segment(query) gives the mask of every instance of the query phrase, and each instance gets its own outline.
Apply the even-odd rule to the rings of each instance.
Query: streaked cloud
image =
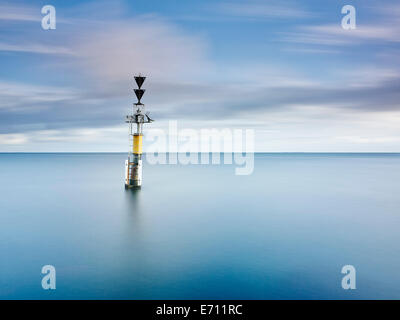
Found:
[[[26,43],[21,45],[17,44],[4,43],[0,43],[0,51],[15,52],[23,52],[43,54],[67,55],[73,55],[74,53],[73,51],[68,48],[64,47],[51,46],[40,44],[32,44]]]
[[[139,17],[128,22],[112,21],[82,34],[77,41],[72,39],[71,45],[79,58],[76,62],[82,72],[86,72],[91,75],[104,77],[101,81],[109,81],[128,82],[131,75],[127,70],[133,70],[146,72],[154,79],[165,79],[172,80],[178,78],[185,78],[195,75],[199,75],[201,71],[210,67],[210,63],[207,58],[207,44],[201,37],[186,34],[181,30],[157,17]]]
[[[396,4],[388,6],[383,5],[370,8],[371,12],[374,12],[376,17],[363,21],[357,18],[357,25],[356,29],[346,30],[342,28],[340,19],[334,24],[325,24],[303,25],[297,26],[296,29],[290,32],[282,32],[283,37],[282,40],[294,43],[299,43],[316,45],[337,46],[342,46],[359,45],[373,42],[384,43],[396,43],[400,42],[400,6]]]
[[[24,6],[18,5],[20,6],[12,5],[0,4],[0,20],[17,21],[23,21],[34,22],[39,21],[41,20],[40,11],[39,12],[35,11],[32,7],[28,6]]]
[[[20,133],[18,134],[0,134],[0,146],[1,144],[6,145],[19,145],[24,144],[28,142],[28,138],[26,134],[22,134]]]
[[[284,40],[291,42],[311,44],[330,45],[336,46],[339,45],[348,45],[361,44],[368,41],[389,42],[400,42],[400,24],[397,26],[391,24],[385,25],[360,25],[354,30],[344,30],[339,23],[336,25],[328,25],[306,26],[299,28],[298,32],[289,33],[285,36]]]

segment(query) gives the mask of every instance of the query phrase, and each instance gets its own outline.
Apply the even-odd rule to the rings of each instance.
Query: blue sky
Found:
[[[178,128],[249,128],[255,130],[256,150],[270,152],[400,152],[400,60],[400,4],[395,1],[364,0],[360,1],[260,1],[152,1],[14,1],[0,1],[0,152],[105,151],[126,151],[127,130],[123,121],[133,101],[133,75],[140,72],[148,76],[144,86],[147,90],[143,100],[154,119],[153,128],[167,128],[169,120],[178,120]],[[341,26],[341,7],[348,3],[357,9],[357,30],[344,30]],[[41,7],[51,3],[56,9],[56,30],[42,30],[41,25]]]

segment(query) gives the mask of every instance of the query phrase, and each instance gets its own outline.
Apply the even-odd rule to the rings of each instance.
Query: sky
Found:
[[[63,1],[0,1],[0,152],[124,152],[128,149],[127,127],[124,120],[136,99],[133,93],[135,74],[141,73],[147,76],[143,87],[147,90],[142,100],[155,122],[144,129],[168,129],[169,120],[176,120],[180,129],[254,129],[256,152],[400,152],[400,2],[385,0],[321,0],[284,1],[280,0],[222,1],[211,0]],[[56,8],[56,30],[44,30],[41,25],[43,6],[49,4]],[[356,30],[342,29],[342,7],[349,4],[356,8]]]

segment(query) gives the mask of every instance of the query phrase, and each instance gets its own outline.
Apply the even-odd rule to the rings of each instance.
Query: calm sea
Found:
[[[139,191],[125,190],[123,182],[125,154],[0,154],[0,299],[291,299],[400,299],[400,154],[256,154],[254,174],[247,176],[235,176],[234,165],[151,165],[144,161],[143,186]],[[41,267],[48,264],[56,268],[56,290],[43,290],[41,286]],[[349,264],[356,268],[356,290],[343,290],[341,268]]]

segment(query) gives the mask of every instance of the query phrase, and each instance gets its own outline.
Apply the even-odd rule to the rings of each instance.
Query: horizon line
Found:
[[[394,151],[396,152],[388,151],[384,152],[378,151],[350,151],[352,152],[344,151],[284,151],[263,151],[259,152],[226,152],[230,154],[240,153],[269,154],[400,154],[400,151]],[[0,154],[126,154],[130,152],[112,151],[50,151],[40,152],[32,151],[28,152],[22,151],[12,152],[4,151],[0,151]],[[210,154],[217,153],[224,154],[224,152],[193,152],[199,154]],[[179,154],[183,154],[186,152],[159,152],[159,154],[168,154],[172,153]],[[143,152],[144,155],[148,153]]]

